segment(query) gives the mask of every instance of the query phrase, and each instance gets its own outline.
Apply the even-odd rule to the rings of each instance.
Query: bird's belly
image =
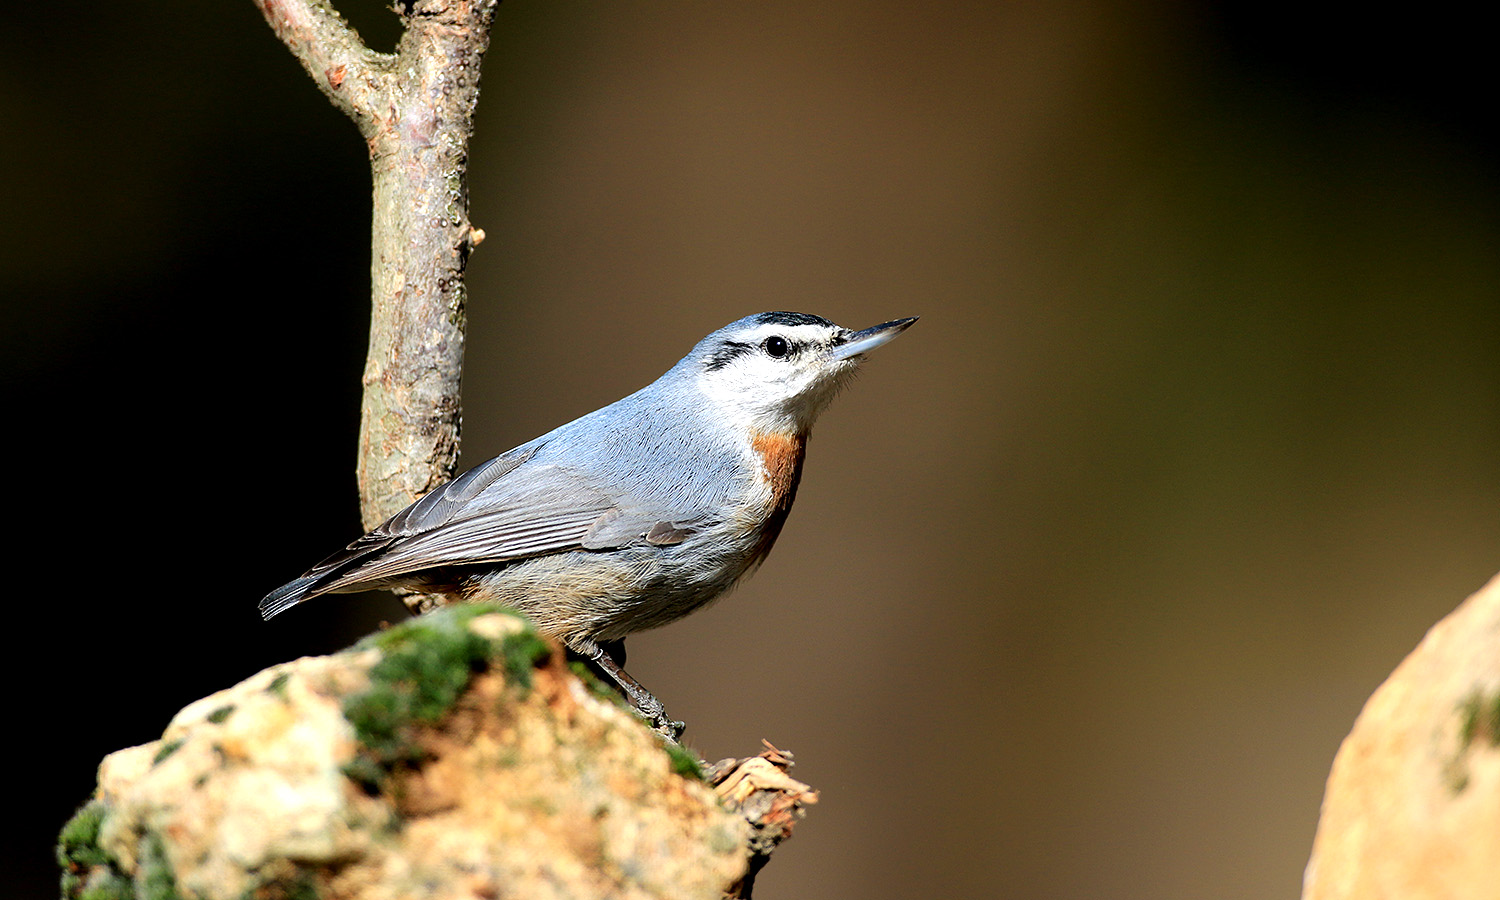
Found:
[[[541,632],[564,641],[574,638],[609,641],[672,622],[706,605],[730,589],[750,568],[756,557],[755,546],[726,545],[703,534],[669,547],[635,546],[609,551],[576,551],[524,560],[493,572],[474,576],[462,587],[466,600],[503,603],[526,615]]]

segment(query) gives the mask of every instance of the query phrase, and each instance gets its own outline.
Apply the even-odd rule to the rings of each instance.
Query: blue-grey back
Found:
[[[575,471],[585,481],[609,494],[620,506],[647,508],[676,517],[692,517],[723,509],[743,490],[744,446],[716,420],[694,379],[690,357],[644,389],[565,425],[527,444],[539,447],[536,456],[525,466],[551,464]]]

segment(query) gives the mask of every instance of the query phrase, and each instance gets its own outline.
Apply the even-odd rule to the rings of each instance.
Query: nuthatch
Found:
[[[599,666],[658,730],[675,738],[682,726],[667,718],[661,703],[623,671],[625,636],[679,619],[719,597],[760,564],[772,548],[795,498],[810,427],[869,352],[892,339],[917,320],[908,317],[852,332],[814,314],[768,312],[744,318],[706,336],[691,352],[651,385],[469,470],[263,599],[258,608],[267,619],[315,595],[400,586],[455,600],[500,602],[526,615],[538,629]]]

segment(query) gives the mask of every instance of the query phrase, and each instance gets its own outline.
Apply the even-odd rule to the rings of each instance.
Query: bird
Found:
[[[258,605],[267,620],[317,595],[387,588],[407,589],[448,602],[495,602],[527,616],[537,630],[599,667],[658,732],[675,741],[685,726],[668,718],[662,703],[624,671],[624,638],[675,621],[719,598],[760,565],[774,545],[796,497],[810,430],[822,411],[859,369],[867,354],[908,329],[918,318],[901,318],[856,331],[808,313],[773,311],[747,316],[709,334],[656,382],[468,470],[268,595]]]

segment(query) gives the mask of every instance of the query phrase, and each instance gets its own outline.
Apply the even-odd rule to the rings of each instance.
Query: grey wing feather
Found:
[[[579,548],[584,535],[594,523],[611,509],[607,501],[601,500],[565,509],[505,506],[491,512],[465,516],[431,530],[406,537],[389,545],[382,553],[347,570],[324,589],[334,591],[361,584],[374,586],[400,576],[431,568],[499,562]]]
[[[439,489],[432,491],[375,529],[370,535],[403,536],[422,532],[450,521],[458,511],[504,477],[531,459],[542,445],[531,445],[512,450],[471,469]]]
[[[657,512],[638,510],[633,513],[617,508],[608,515],[596,521],[582,539],[581,546],[585,549],[596,550],[616,548],[643,539],[652,544],[660,546],[679,543],[695,532],[705,519],[701,516],[685,520],[666,520]]]
[[[577,549],[605,550],[620,547],[653,534],[678,538],[654,543],[672,543],[687,536],[690,522],[666,522],[661,512],[621,508],[615,499],[566,468],[544,463],[525,467],[525,478],[505,479],[529,462],[543,445],[535,444],[517,449],[472,469],[442,488],[436,490],[288,584],[267,596],[259,606],[266,619],[317,594],[379,587],[425,569],[499,562]]]
[[[300,577],[267,595],[259,605],[262,615],[268,619],[305,599],[363,581],[347,574],[368,561],[379,557],[384,550],[402,539],[452,520],[465,503],[529,460],[540,448],[539,443],[514,449],[468,471],[446,485],[431,492],[376,528],[314,566]]]
[[[498,474],[486,472],[483,477],[467,481],[470,473],[422,499],[350,547],[350,552],[359,552],[361,540],[378,553],[363,552],[353,566],[347,566],[322,589],[335,591],[363,584],[375,584],[428,568],[504,561],[577,548],[593,524],[614,509],[614,501],[602,491],[585,484],[574,472],[551,464],[532,465],[525,469],[525,478],[507,482],[502,478],[527,460],[522,459]]]

